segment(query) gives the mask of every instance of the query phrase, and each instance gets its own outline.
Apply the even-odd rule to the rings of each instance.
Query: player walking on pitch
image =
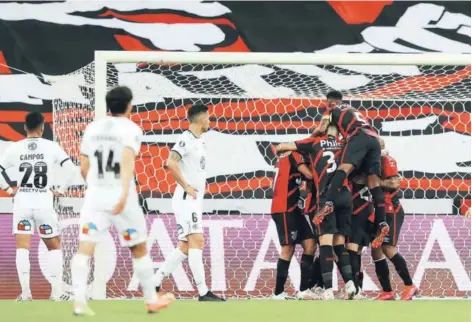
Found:
[[[176,142],[167,161],[167,166],[177,183],[172,202],[178,229],[179,244],[153,278],[158,292],[164,278],[169,276],[188,256],[189,263],[199,295],[199,301],[226,301],[210,291],[205,283],[205,272],[203,262],[203,256],[204,240],[202,222],[202,210],[206,181],[206,159],[205,144],[202,135],[209,130],[209,120],[208,107],[201,104],[195,104],[189,108],[187,117],[190,123],[189,130],[183,132]]]
[[[155,293],[152,281],[153,271],[153,264],[146,245],[147,239],[147,231],[145,219],[139,203],[134,180],[135,158],[140,149],[142,134],[142,130],[128,118],[132,108],[132,91],[126,87],[116,87],[107,93],[106,100],[107,108],[112,115],[93,122],[87,126],[81,145],[81,173],[88,185],[84,200],[84,204],[80,216],[80,238],[78,251],[72,261],[71,271],[75,297],[74,310],[74,315],[95,315],[87,306],[86,294],[88,277],[90,268],[89,260],[94,251],[96,243],[100,242],[113,223],[119,233],[122,246],[129,247],[133,258],[133,269],[139,280],[143,293],[146,306],[148,313],[155,313],[169,305],[174,298],[172,294],[159,296]]]
[[[14,195],[13,218],[13,231],[16,241],[16,265],[22,292],[16,301],[32,301],[30,286],[30,261],[29,257],[30,241],[36,225],[40,236],[48,249],[51,262],[51,274],[48,279],[51,283],[51,300],[67,299],[62,295],[63,262],[57,215],[53,207],[53,194],[57,196],[62,195],[69,185],[75,174],[75,167],[67,155],[57,143],[41,138],[44,131],[44,116],[38,112],[31,112],[26,116],[25,123],[26,139],[13,143],[0,158],[0,171],[4,172],[8,168],[16,168],[22,176],[16,191],[9,187],[8,191]],[[57,191],[53,192],[51,186],[53,175],[53,168],[55,164],[60,164],[68,174],[62,184]]]

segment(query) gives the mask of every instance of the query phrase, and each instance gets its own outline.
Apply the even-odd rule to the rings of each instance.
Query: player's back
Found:
[[[347,139],[351,136],[356,134],[360,129],[364,129],[375,134],[372,127],[370,125],[360,112],[356,110],[352,107],[346,104],[342,104],[338,106],[333,108],[328,111],[330,115],[330,122],[336,124],[340,131],[343,137]]]
[[[7,168],[13,167],[20,173],[17,182],[18,190],[14,198],[14,208],[49,209],[53,209],[53,195],[50,189],[54,181],[54,166],[56,162],[60,164],[69,158],[57,143],[46,139],[34,137],[30,137],[11,144],[3,156],[0,166]]]
[[[86,128],[82,142],[81,153],[88,156],[90,166],[87,175],[87,189],[85,201],[87,204],[93,203],[95,207],[106,209],[110,209],[117,201],[121,195],[122,191],[122,186],[120,176],[121,163],[124,149],[129,146],[134,150],[137,155],[141,141],[142,130],[137,125],[127,118],[108,116],[99,120],[93,122]],[[133,180],[130,185],[129,197],[137,198],[137,196],[135,184]]]

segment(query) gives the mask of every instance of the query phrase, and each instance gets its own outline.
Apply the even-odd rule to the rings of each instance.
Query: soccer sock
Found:
[[[87,294],[87,285],[89,272],[90,268],[89,263],[89,256],[81,254],[76,254],[72,260],[71,269],[72,279],[75,301],[80,303],[85,304],[87,300],[86,296]]]
[[[152,280],[153,274],[154,273],[153,264],[152,260],[147,253],[144,257],[138,258],[133,258],[133,269],[137,276],[140,283],[142,289],[145,302],[149,304],[157,302],[157,295],[154,289],[154,284]]]
[[[284,259],[279,258],[277,263],[276,278],[276,285],[275,289],[274,294],[277,295],[281,294],[284,290],[284,286],[288,276],[288,272],[290,264],[290,261],[282,260]]]
[[[360,257],[357,253],[356,251],[348,250],[352,269],[352,274],[354,282],[357,288],[361,288],[360,277]]]
[[[382,259],[374,261],[375,265],[375,268],[378,279],[382,287],[383,291],[388,292],[392,292],[392,288],[391,286],[389,269],[388,264],[385,258],[382,258]]]
[[[345,283],[353,279],[352,269],[349,254],[344,245],[334,245],[333,248],[335,253],[338,258],[338,268],[340,272],[344,282]]]
[[[320,256],[321,268],[324,286],[325,286],[325,289],[331,289],[332,287],[332,270],[333,272],[334,262],[335,258],[333,252],[333,247],[329,245],[321,245],[320,248]]]
[[[182,252],[179,248],[176,248],[172,253],[165,261],[163,265],[153,277],[153,281],[154,285],[158,288],[160,287],[164,278],[169,276],[186,258],[187,260],[187,255]]]
[[[18,276],[22,292],[22,294],[27,296],[31,295],[30,284],[30,267],[29,250],[27,249],[21,248],[16,250],[16,264]]]
[[[314,256],[312,255],[303,254],[301,258],[301,274],[300,291],[304,291],[309,288],[310,279],[312,275]]]
[[[393,263],[398,274],[401,278],[406,286],[411,286],[413,283],[409,272],[407,266],[407,264],[404,258],[400,253],[397,253],[389,260]]]
[[[206,284],[205,277],[205,272],[203,262],[203,250],[195,248],[190,248],[188,254],[188,259],[190,268],[200,296],[203,296],[208,293],[209,290]]]
[[[375,211],[375,221],[376,223],[385,222],[386,220],[385,207],[385,198],[383,190],[379,187],[374,187],[376,188],[370,189],[370,191],[374,203]]]
[[[316,257],[313,264],[312,277],[310,283],[309,288],[313,288],[314,286],[323,287],[323,283],[321,269],[321,265],[319,256],[317,257]]]
[[[63,257],[61,249],[49,250],[49,258],[51,262],[51,276],[50,274],[51,280],[51,295],[57,297],[62,295],[63,271]]]
[[[336,196],[343,183],[347,176],[346,172],[342,170],[336,170],[330,182],[330,184],[328,190],[326,194],[326,200],[333,202],[336,198]]]
[[[363,289],[363,286],[364,274],[362,270],[359,273],[359,288],[362,289]]]

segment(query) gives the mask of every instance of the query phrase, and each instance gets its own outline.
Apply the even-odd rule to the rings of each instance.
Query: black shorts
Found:
[[[364,203],[363,206],[364,206],[360,212],[352,215],[351,224],[351,235],[348,242],[356,244],[360,246],[368,246],[370,242],[372,230],[372,224],[369,220],[369,218],[374,211],[373,205],[369,203]]]
[[[308,239],[313,239],[315,238],[313,229],[310,221],[308,217],[297,210],[297,211],[290,213],[276,213],[271,215],[273,220],[275,223],[279,238],[280,245],[293,245],[298,244],[302,241]]]
[[[327,216],[324,219],[320,224],[315,226],[315,233],[317,237],[327,234],[341,234],[346,237],[350,236],[351,232],[351,225],[352,203],[350,190],[345,187],[342,187],[340,192],[337,194],[336,199],[334,205],[335,212]],[[321,204],[324,204],[324,197],[320,197]]]
[[[400,233],[401,228],[403,224],[405,215],[403,210],[400,206],[400,210],[395,214],[386,214],[386,221],[390,228],[389,234],[384,238],[383,244],[387,244],[389,245],[396,246],[397,244]]]
[[[355,167],[357,171],[366,175],[370,175],[374,174],[380,177],[381,175],[381,148],[379,143],[376,138],[366,133],[362,129],[357,133],[348,139],[343,151],[341,160],[341,164],[351,164]]]

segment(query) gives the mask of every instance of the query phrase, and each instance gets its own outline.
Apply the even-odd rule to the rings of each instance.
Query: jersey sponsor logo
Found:
[[[28,144],[28,149],[32,151],[36,150],[37,146],[37,143],[33,142],[32,142]]]
[[[206,160],[204,156],[202,156],[200,160],[200,166],[201,170],[205,170],[206,162]]]
[[[182,148],[186,146],[186,145],[185,141],[181,140],[183,141],[180,141],[178,145],[180,146],[178,147],[182,147]]]
[[[19,222],[17,226],[17,230],[22,231],[31,231],[31,222],[30,224],[29,220],[23,220]]]

